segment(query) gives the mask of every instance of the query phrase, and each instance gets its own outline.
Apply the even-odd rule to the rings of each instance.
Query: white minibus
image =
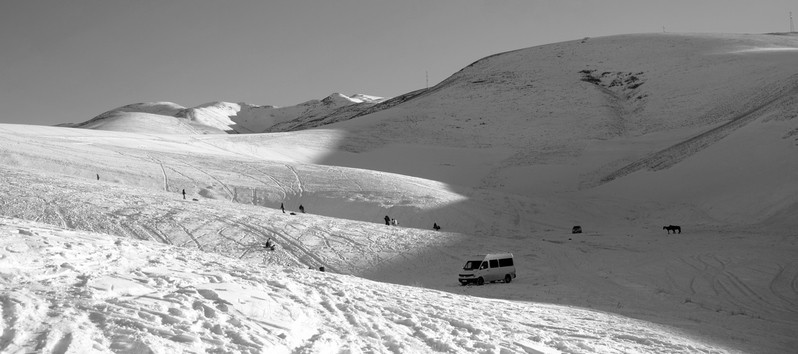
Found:
[[[510,283],[516,276],[516,272],[512,253],[497,253],[491,254],[477,255],[470,257],[463,268],[463,270],[459,275],[459,281],[461,285],[466,285],[471,283],[475,283],[482,286],[485,282],[492,282],[501,280],[505,283]]]

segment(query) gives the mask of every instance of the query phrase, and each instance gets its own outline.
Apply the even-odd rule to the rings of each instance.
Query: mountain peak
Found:
[[[321,99],[321,103],[328,105],[334,104],[339,105],[347,105],[356,103],[360,103],[361,101],[353,99],[347,96],[340,93],[333,93],[322,100]]]
[[[350,96],[335,92],[321,100],[315,99],[292,106],[280,107],[268,105],[254,105],[242,102],[237,103],[222,101],[214,101],[187,108],[171,102],[152,102],[131,104],[108,111],[86,122],[64,125],[77,127],[104,130],[117,130],[124,127],[140,131],[135,125],[146,124],[147,119],[157,119],[162,122],[177,119],[186,119],[193,124],[204,125],[213,128],[209,131],[225,131],[229,133],[257,133],[308,128],[350,118],[385,99],[380,97],[361,94]],[[157,129],[160,124],[148,124],[148,129]],[[121,115],[122,112],[131,113],[142,113],[138,115]],[[114,124],[108,124],[108,117],[114,117]],[[125,124],[123,120],[136,120]],[[339,112],[342,108],[348,108],[344,111]],[[185,132],[194,133],[193,129]],[[173,129],[169,133],[176,133]]]

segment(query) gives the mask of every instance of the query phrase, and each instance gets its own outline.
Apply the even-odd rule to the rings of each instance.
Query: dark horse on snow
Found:
[[[667,226],[663,226],[663,229],[667,230],[668,234],[672,233],[671,232],[671,230],[674,234],[678,232],[680,235],[681,231],[681,227],[677,225],[671,225]]]

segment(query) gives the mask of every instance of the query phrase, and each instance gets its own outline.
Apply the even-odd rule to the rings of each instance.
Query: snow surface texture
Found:
[[[155,243],[68,230],[4,217],[0,221],[0,274],[3,286],[0,347],[7,352],[87,353],[96,352],[255,352],[278,353],[318,352],[389,352],[398,353],[445,352],[468,353],[522,352],[533,353],[583,352],[621,353],[640,352],[696,353],[718,350],[667,328],[607,313],[553,305],[483,299],[414,287],[393,285],[303,268],[260,265],[186,248],[177,248]]]
[[[249,352],[460,352],[464,353],[717,352],[786,353],[798,346],[798,220],[798,113],[796,51],[757,48],[798,48],[792,36],[646,35],[586,39],[510,52],[480,60],[433,88],[409,93],[370,107],[357,118],[316,129],[282,133],[231,135],[178,131],[124,118],[126,132],[0,124],[0,214],[13,219],[2,220],[2,330],[0,348],[10,351],[84,352],[210,351]],[[455,278],[468,256],[489,251],[513,251],[519,276],[511,282],[462,287]],[[157,114],[182,109],[175,104],[153,103],[130,108]],[[666,234],[663,225],[681,224],[682,234]],[[399,220],[399,227],[383,225],[385,214]],[[570,234],[572,225],[581,225],[585,234]],[[273,251],[262,247],[270,238],[277,245]]]

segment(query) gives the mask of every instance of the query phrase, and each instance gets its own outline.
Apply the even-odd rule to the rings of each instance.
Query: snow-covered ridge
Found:
[[[224,133],[222,129],[199,122],[184,119],[180,119],[169,115],[148,113],[143,112],[115,110],[103,114],[91,120],[71,127],[137,133],[178,134],[217,134]]]
[[[212,102],[189,108],[167,102],[140,103],[123,106],[106,112],[86,122],[68,125],[74,127],[107,130],[165,133],[181,133],[190,134],[197,133],[196,129],[171,130],[158,131],[157,124],[148,124],[147,119],[152,119],[154,115],[158,115],[159,125],[168,121],[167,125],[176,126],[189,124],[205,126],[204,133],[216,131],[242,134],[281,131],[275,127],[288,122],[295,122],[291,125],[295,130],[298,125],[304,128],[315,126],[307,121],[315,121],[319,124],[325,124],[317,121],[327,119],[343,119],[341,118],[330,118],[342,109],[346,108],[345,116],[349,117],[359,112],[385,100],[384,98],[361,94],[349,96],[338,93],[334,93],[324,99],[307,101],[293,106],[279,107],[267,105],[255,105],[244,103]],[[119,115],[123,112],[132,114]],[[114,118],[112,125],[109,118]],[[131,122],[121,122],[119,121],[131,120]],[[137,126],[141,124],[145,127]]]
[[[356,94],[349,97],[351,99],[358,103],[366,102],[373,103],[378,103],[382,102],[386,100],[386,98],[381,97],[362,94]]]
[[[140,103],[132,104],[120,107],[111,111],[128,112],[136,112],[172,116],[186,108],[173,102],[150,102],[148,103]]]

